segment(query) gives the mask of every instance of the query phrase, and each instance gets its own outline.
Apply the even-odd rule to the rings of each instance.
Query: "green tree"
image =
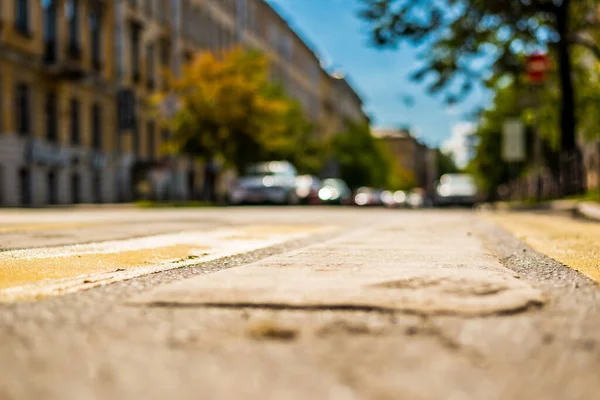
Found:
[[[436,162],[437,172],[438,178],[445,174],[455,173],[460,171],[453,158],[452,155],[448,154],[444,152],[439,149],[436,149]]]
[[[341,172],[341,176],[351,188],[355,189],[364,186],[395,189],[407,189],[415,186],[415,178],[411,172],[404,169],[397,165],[392,155],[385,146],[385,144],[373,136],[368,124],[360,124],[348,122],[348,130],[334,136],[331,144],[333,156],[339,164]]]
[[[350,123],[347,131],[335,135],[333,139],[333,155],[340,165],[341,176],[351,188],[355,189],[362,186],[382,186],[387,184],[387,175],[389,171],[389,166],[382,149],[372,135],[369,126]]]
[[[427,49],[421,54],[425,66],[414,73],[413,78],[417,80],[428,79],[431,83],[428,90],[432,93],[445,92],[447,101],[451,103],[461,100],[471,91],[474,82],[484,81],[490,86],[496,88],[509,76],[518,76],[523,71],[523,55],[528,52],[549,48],[557,59],[560,109],[560,142],[562,151],[575,149],[576,125],[576,98],[573,77],[573,50],[575,46],[585,49],[600,60],[600,47],[595,39],[599,25],[597,0],[396,0],[363,0],[364,6],[361,15],[368,23],[371,28],[374,43],[379,46],[395,47],[405,41],[415,45],[422,45]]]

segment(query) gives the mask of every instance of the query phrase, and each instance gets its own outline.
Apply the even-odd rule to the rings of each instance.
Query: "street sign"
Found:
[[[519,162],[525,160],[526,156],[525,151],[525,129],[524,124],[519,120],[515,119],[505,121],[503,129],[502,154],[503,159],[507,162]]]
[[[547,74],[549,67],[549,59],[547,55],[542,53],[535,53],[527,57],[526,64],[526,69],[527,79],[532,83],[541,83],[546,80]]]

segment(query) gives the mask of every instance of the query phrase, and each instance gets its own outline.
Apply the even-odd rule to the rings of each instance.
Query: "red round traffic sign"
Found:
[[[533,83],[540,83],[546,80],[547,74],[549,67],[549,59],[547,55],[542,53],[535,53],[527,57],[526,66],[526,71],[528,80]]]

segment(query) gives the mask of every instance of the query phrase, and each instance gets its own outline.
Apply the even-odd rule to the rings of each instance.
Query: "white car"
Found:
[[[232,186],[229,193],[229,202],[234,205],[245,204],[262,204],[266,203],[284,205],[293,205],[298,204],[299,200],[296,191],[296,170],[290,163],[283,161],[276,161],[272,162],[256,164],[248,168],[248,175],[239,178]]]
[[[436,195],[435,202],[437,206],[453,205],[474,206],[478,199],[478,189],[472,176],[467,174],[446,174],[441,177],[436,189]]]

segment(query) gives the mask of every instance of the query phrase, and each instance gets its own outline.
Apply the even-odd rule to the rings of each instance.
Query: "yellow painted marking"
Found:
[[[114,271],[118,269],[142,267],[181,259],[202,253],[203,248],[184,245],[177,246],[159,247],[156,248],[105,254],[88,254],[42,258],[9,260],[1,262],[0,271],[0,289],[4,289],[49,280],[63,279],[90,274]]]
[[[12,250],[0,252],[0,302],[38,299],[53,295],[68,293],[96,286],[157,272],[196,264],[251,251],[334,229],[330,227],[320,226],[272,226],[260,225],[205,231],[184,232],[87,244],[82,244],[44,248]]]
[[[486,217],[508,230],[519,239],[526,243],[535,250],[580,272],[600,284],[600,224],[586,221],[577,220],[564,216],[518,213],[488,214]]]

